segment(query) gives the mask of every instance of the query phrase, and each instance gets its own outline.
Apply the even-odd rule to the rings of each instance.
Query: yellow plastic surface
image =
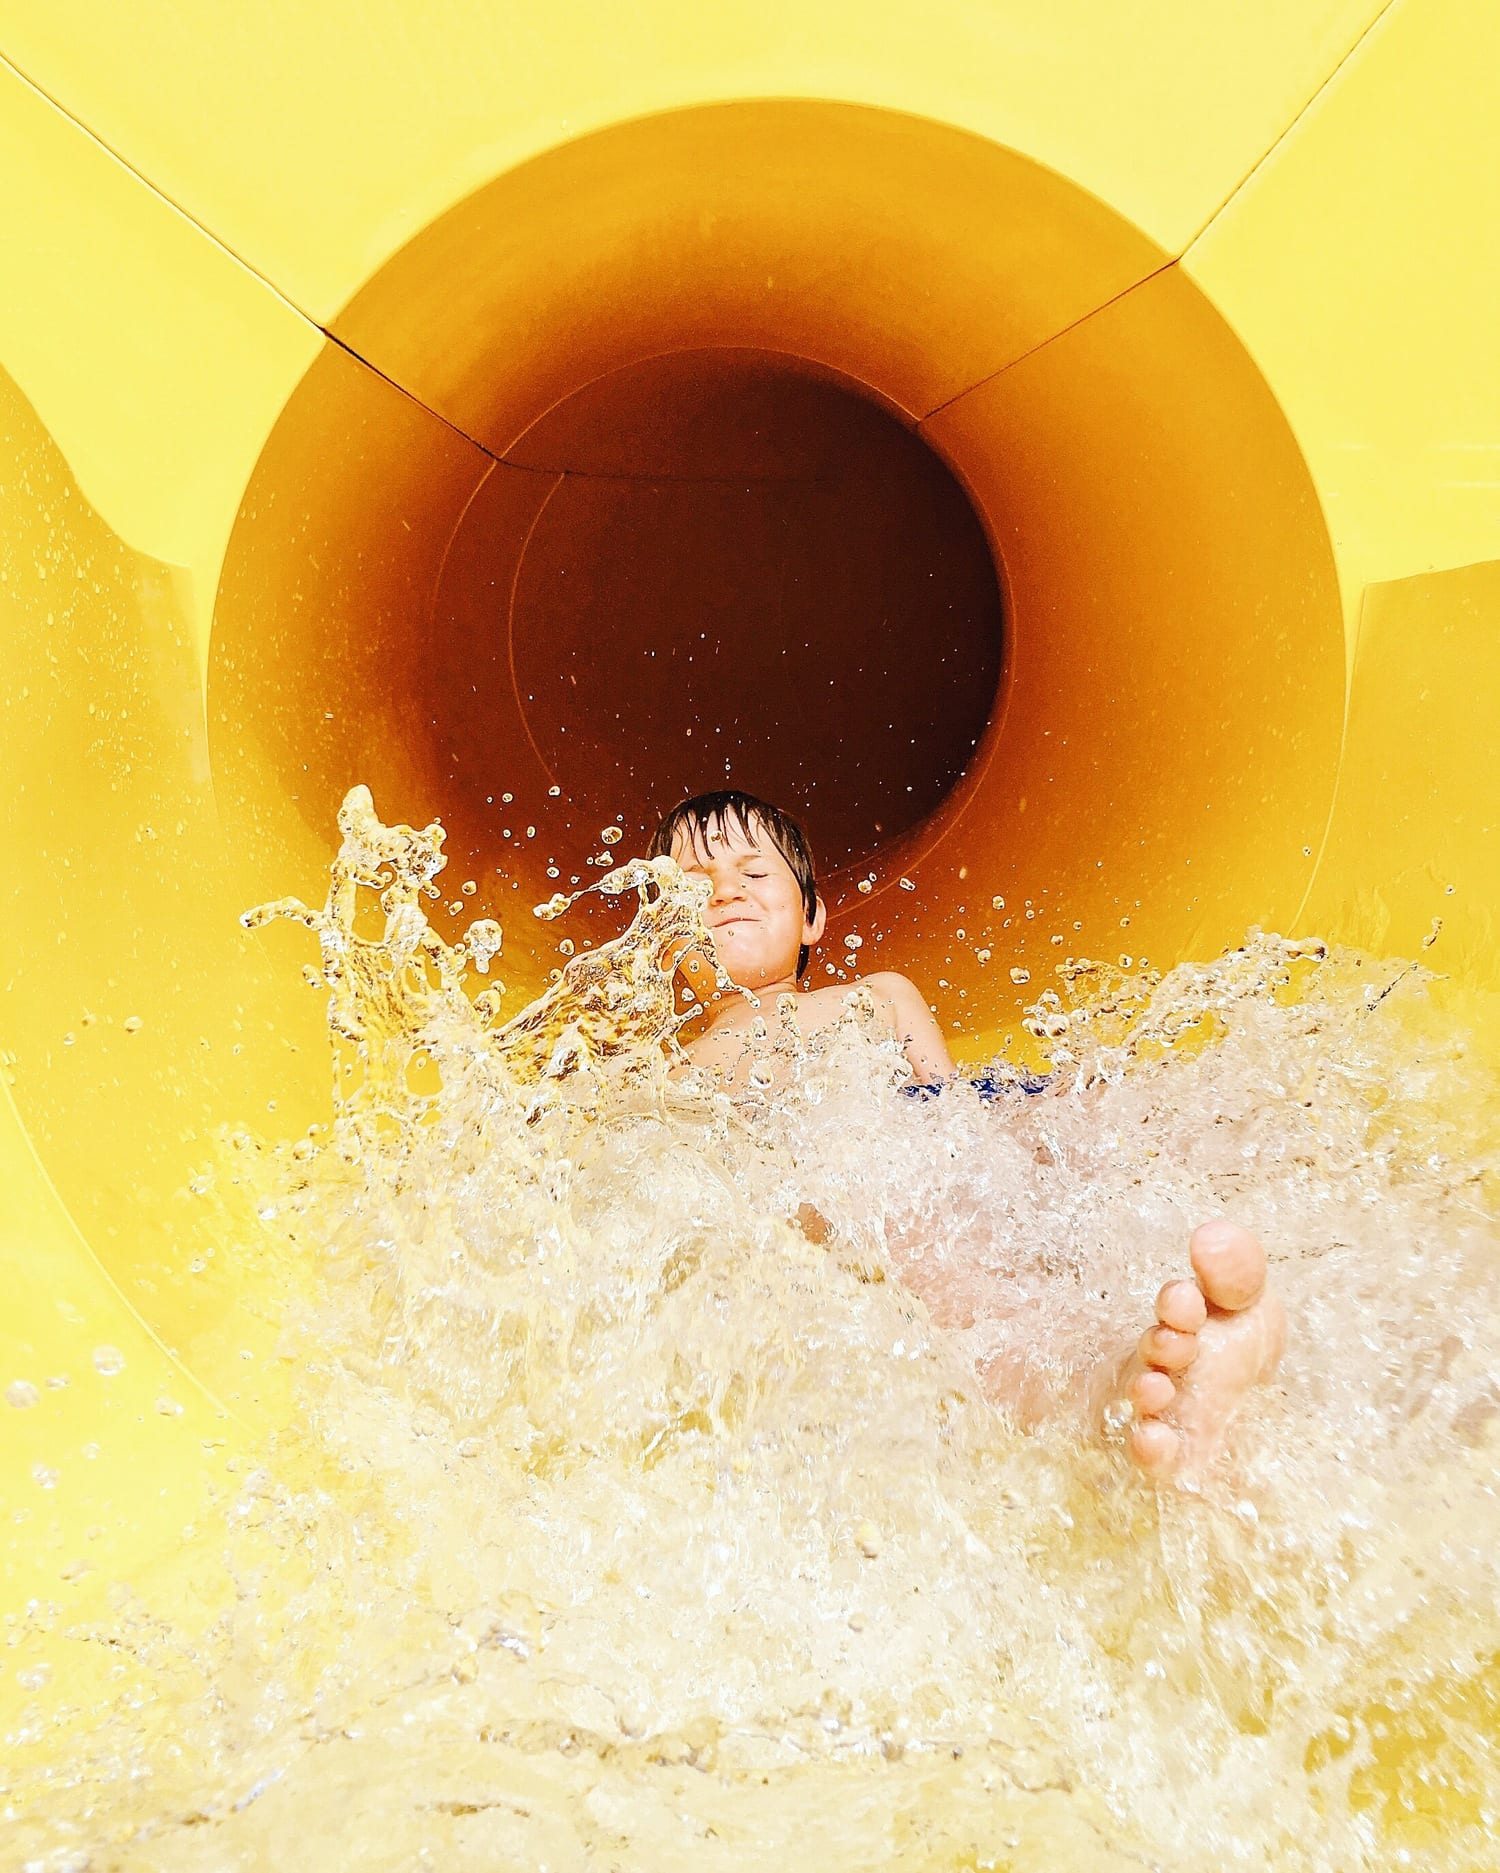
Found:
[[[869,958],[921,974],[971,1057],[996,1041],[1060,952],[1201,955],[1261,922],[1408,953],[1443,919],[1430,961],[1495,990],[1499,521],[1492,327],[1500,260],[1490,181],[1500,167],[1500,27],[1462,0],[1026,4],[1017,0],[893,7],[486,5],[51,4],[10,7],[0,33],[3,293],[0,297],[0,1065],[0,1384],[38,1402],[0,1408],[0,1606],[40,1597],[67,1607],[174,1546],[237,1438],[278,1408],[273,1329],[260,1315],[254,1188],[233,1182],[225,1129],[293,1136],[327,1104],[322,1012],[285,930],[246,937],[236,913],[269,894],[319,893],[342,790],[365,779],[386,811],[450,824],[453,868],[506,923],[513,996],[553,960],[526,908],[552,891],[545,858],[594,833],[568,819],[599,773],[551,772],[533,740],[501,630],[565,440],[540,420],[591,381],[660,353],[734,345],[817,366],[916,425],[968,490],[1000,565],[1010,633],[1000,702],[964,783],[939,811],[878,854],[883,889],[858,903]],[[539,837],[519,866],[490,809],[500,784],[533,803]],[[652,622],[621,599],[621,640],[650,649]],[[601,503],[579,500],[574,543],[589,549]]]

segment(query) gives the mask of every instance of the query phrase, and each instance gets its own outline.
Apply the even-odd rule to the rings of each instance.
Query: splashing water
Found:
[[[5,1793],[20,1865],[61,1868],[463,1867],[1364,1868],[1485,1868],[1498,1819],[1500,1302],[1488,1143],[1495,1094],[1421,972],[1268,937],[1163,978],[1074,964],[1028,1017],[1056,1067],[1045,1093],[987,1097],[961,1083],[925,1103],[898,1095],[906,1066],[856,993],[846,1019],[808,1041],[767,1019],[750,1095],[733,1099],[677,1050],[672,959],[707,938],[701,889],[665,859],[625,863],[590,888],[640,901],[626,934],[570,961],[544,998],[502,1025],[496,992],[465,992],[501,947],[486,919],[450,947],[425,922],[443,832],[384,826],[355,789],[326,909],[267,905],[317,932],[339,1067],[327,1147],[260,1152],[288,1262],[283,1337],[298,1396],[195,1565],[225,1584],[200,1621],[123,1591],[91,1634],[137,1662],[132,1689]],[[1237,1419],[1221,1460],[1191,1488],[1148,1488],[1071,1402],[1096,1363],[1136,1337],[1194,1222],[1222,1210],[1262,1233],[1293,1328],[1282,1370]],[[356,932],[361,891],[384,913],[379,935]]]

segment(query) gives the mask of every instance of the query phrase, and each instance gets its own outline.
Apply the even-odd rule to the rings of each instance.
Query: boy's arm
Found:
[[[892,1017],[896,1033],[917,1079],[925,1084],[945,1079],[956,1071],[943,1034],[920,990],[906,977],[893,973],[877,973],[866,978],[867,984],[886,1005]]]

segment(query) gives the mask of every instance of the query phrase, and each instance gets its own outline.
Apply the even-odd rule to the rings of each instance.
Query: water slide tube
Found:
[[[277,1368],[248,1217],[211,1171],[224,1127],[287,1138],[327,1113],[323,1002],[301,982],[298,932],[241,930],[241,909],[287,891],[320,899],[342,791],[363,779],[388,817],[446,822],[454,897],[505,922],[511,1006],[545,978],[560,930],[530,917],[619,815],[632,842],[680,791],[732,780],[803,810],[864,961],[918,974],[969,1058],[1001,1045],[1062,956],[1203,957],[1259,924],[1411,954],[1442,918],[1431,961],[1484,993],[1494,989],[1500,668],[1500,252],[1491,194],[1500,163],[1500,12],[1467,0],[1210,0],[793,4],[471,0],[271,0],[251,10],[196,0],[16,0],[0,25],[0,659],[0,1065],[0,1611],[78,1607],[176,1550],[229,1455],[277,1410]]]

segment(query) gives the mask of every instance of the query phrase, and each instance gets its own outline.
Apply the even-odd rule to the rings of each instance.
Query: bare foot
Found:
[[[1127,1441],[1132,1459],[1152,1478],[1198,1470],[1212,1457],[1226,1427],[1250,1389],[1272,1376],[1285,1342],[1285,1315],[1278,1299],[1268,1288],[1266,1254],[1254,1234],[1222,1218],[1199,1226],[1190,1240],[1190,1260],[1196,1279],[1166,1283],[1157,1297],[1157,1324],[1145,1333],[1111,1389],[1133,1414]]]

